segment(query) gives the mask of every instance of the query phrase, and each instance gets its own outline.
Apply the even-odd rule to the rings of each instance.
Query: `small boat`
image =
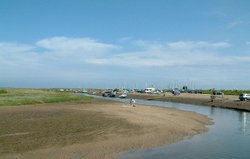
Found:
[[[126,98],[127,96],[128,95],[124,93],[120,95],[119,98]]]

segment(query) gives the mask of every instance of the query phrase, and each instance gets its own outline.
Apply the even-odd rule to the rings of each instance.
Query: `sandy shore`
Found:
[[[80,104],[69,103],[59,104],[51,104],[31,106],[7,107],[0,107],[0,158],[8,159],[12,158],[21,159],[45,158],[50,159],[60,158],[91,159],[108,159],[118,157],[120,153],[132,149],[139,149],[149,147],[153,147],[176,142],[188,136],[204,132],[208,130],[206,125],[213,123],[207,117],[191,112],[182,111],[171,108],[163,108],[138,105],[134,107],[129,106],[122,103],[118,103],[107,101],[95,100],[90,103]]]
[[[151,100],[166,101],[170,102],[174,102],[191,104],[208,106],[219,107],[233,109],[239,110],[250,111],[250,101],[240,101],[238,97],[239,96],[229,95],[225,95],[223,99],[217,98],[219,99],[216,99],[212,102],[209,94],[196,94],[182,93],[181,95],[175,96],[174,96],[170,93],[165,93],[165,96],[162,95],[164,94],[159,95],[145,94],[135,93],[133,93],[128,95],[128,98],[133,98]]]

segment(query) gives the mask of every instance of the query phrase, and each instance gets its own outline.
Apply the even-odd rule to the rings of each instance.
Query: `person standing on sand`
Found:
[[[131,104],[134,108],[135,106],[135,100],[134,99],[130,99],[130,106]]]

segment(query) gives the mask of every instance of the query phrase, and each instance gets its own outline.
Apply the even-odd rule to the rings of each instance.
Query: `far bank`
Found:
[[[212,102],[209,94],[195,94],[183,93],[179,95],[172,95],[171,93],[159,94],[154,94],[136,93],[132,93],[128,94],[127,98],[133,98],[138,99],[153,100],[171,102],[175,102],[189,104],[202,105],[206,106],[219,107],[231,109],[233,109],[245,111],[250,111],[250,102],[248,101],[240,101],[238,97],[239,96],[231,95],[225,95],[224,98],[216,99]]]

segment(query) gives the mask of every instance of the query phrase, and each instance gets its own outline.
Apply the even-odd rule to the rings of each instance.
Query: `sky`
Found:
[[[189,88],[200,89],[250,89],[250,1],[246,0],[115,0],[0,0],[0,87],[61,88],[71,87],[78,88],[143,88],[148,87],[167,88],[180,87],[186,84]]]

